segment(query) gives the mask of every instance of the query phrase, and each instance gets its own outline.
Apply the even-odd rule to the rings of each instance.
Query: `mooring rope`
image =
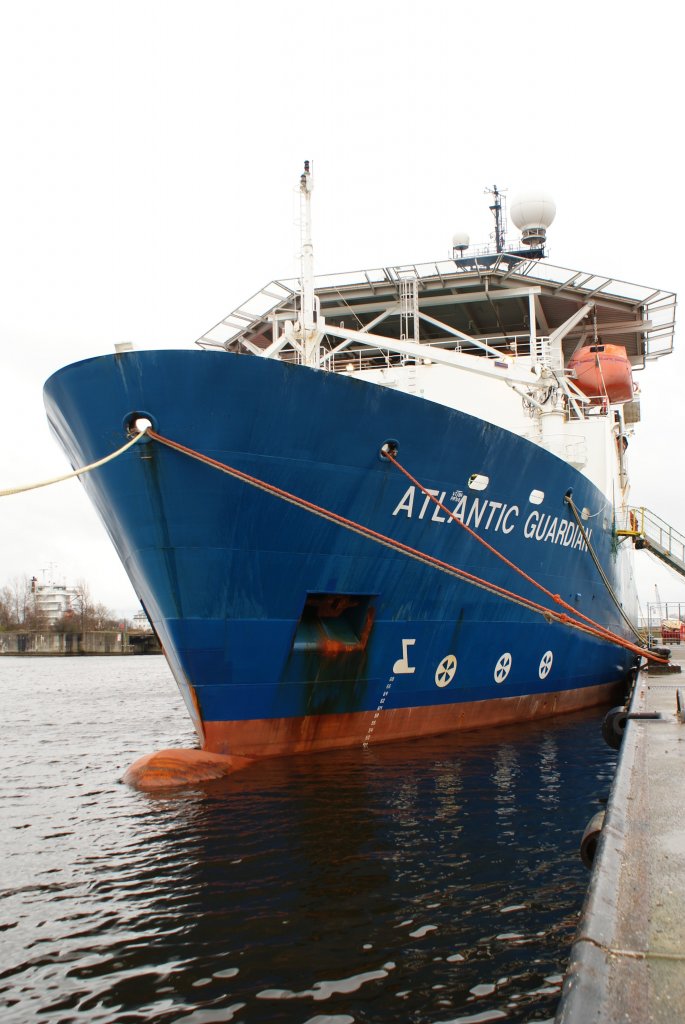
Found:
[[[163,436],[147,426],[119,448],[101,459],[62,475],[34,483],[0,491],[0,497],[31,491],[86,474],[114,460],[133,446],[145,435],[168,447],[221,471],[254,487],[400,553],[544,617],[548,622],[553,621],[622,647],[656,662],[668,663],[642,646],[637,646],[583,614],[537,581],[496,549],[445,506],[405,469],[387,449],[381,449],[381,455],[389,461],[453,520],[509,567],[542,592],[555,603],[566,609],[571,615],[558,612],[466,571],[302,498]],[[567,495],[565,499],[570,506],[589,552],[611,597],[626,623],[641,643],[642,638],[625,613],[594,551],[571,496]]]
[[[621,616],[626,623],[633,634],[640,642],[643,642],[642,636],[632,622],[624,610],[608,578],[592,545],[589,537],[582,523],[580,514],[575,504],[571,495],[567,494],[564,499],[569,506],[580,530],[586,545],[587,549],[610,596]]]
[[[549,590],[501,553],[441,502],[403,467],[390,451],[383,451],[383,456],[390,461],[417,487],[454,521],[456,522],[474,538],[508,566],[552,600],[566,609],[573,615],[586,622],[601,629],[606,629],[589,617]],[[564,500],[570,506],[586,546],[614,603],[622,617],[637,640],[644,656],[649,657],[650,653],[644,647],[644,641],[642,636],[624,611],[591,543],[589,536],[584,528],[577,509],[570,495],[566,495]],[[618,635],[607,629],[607,637],[622,639]]]
[[[38,482],[4,490],[0,490],[0,497],[31,491],[55,484],[90,472],[110,462],[125,452],[140,440],[147,431],[147,428],[134,436],[123,446],[101,459],[88,465],[79,468],[69,473]]]
[[[463,581],[541,616],[549,622],[553,621],[605,641],[615,644],[654,661],[664,662],[661,658],[621,637],[593,620],[588,620],[589,625],[564,613],[553,610],[419,550],[278,487],[159,434],[151,428],[147,432],[149,437],[166,446],[279,499],[353,532],[372,540],[381,545]],[[571,607],[574,615],[581,614]]]
[[[401,472],[426,496],[451,519],[463,529],[474,539],[488,550],[510,568],[555,603],[566,609],[573,616],[597,628],[605,630],[609,637],[614,638],[619,636],[607,629],[563,599],[560,594],[555,594],[513,562],[503,554],[447,507],[403,466],[390,451],[383,451],[383,456],[387,459]],[[587,543],[588,538],[584,535]]]

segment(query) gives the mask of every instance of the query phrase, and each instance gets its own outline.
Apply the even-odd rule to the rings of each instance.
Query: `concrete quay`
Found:
[[[0,632],[0,656],[47,657],[90,655],[121,655],[162,654],[162,647],[155,633],[135,630],[99,630],[80,632],[43,632],[34,630],[24,631]]]
[[[629,709],[633,713],[660,712],[660,719],[629,720],[622,740],[619,761],[594,862],[589,889],[572,952],[556,1020],[557,1024],[674,1024],[685,1021],[685,802],[682,795],[685,781],[685,727],[677,713],[677,690],[685,691],[685,667],[679,675],[640,674]],[[672,647],[671,662],[685,666],[685,650],[682,645]]]

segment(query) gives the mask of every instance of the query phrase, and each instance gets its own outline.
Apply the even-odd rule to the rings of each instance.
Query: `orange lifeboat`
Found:
[[[571,357],[568,366],[569,370],[575,370],[575,385],[589,398],[607,399],[612,405],[630,401],[633,397],[633,386],[631,366],[624,346],[609,344],[597,344],[582,348]]]

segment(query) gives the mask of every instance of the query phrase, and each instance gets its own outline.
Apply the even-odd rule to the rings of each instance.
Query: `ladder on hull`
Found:
[[[636,548],[647,550],[681,575],[685,576],[685,535],[675,529],[654,513],[648,509],[641,507],[627,509],[625,528],[616,530],[617,536],[632,537]]]

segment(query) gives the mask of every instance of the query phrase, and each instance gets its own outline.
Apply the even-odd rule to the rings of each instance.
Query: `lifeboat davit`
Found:
[[[624,346],[609,344],[597,344],[582,348],[571,357],[568,366],[569,370],[575,370],[574,384],[589,398],[608,399],[609,403],[616,404],[630,401],[634,394],[631,365]]]

